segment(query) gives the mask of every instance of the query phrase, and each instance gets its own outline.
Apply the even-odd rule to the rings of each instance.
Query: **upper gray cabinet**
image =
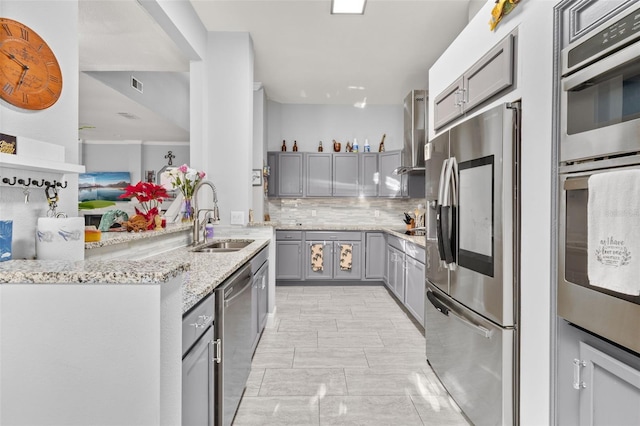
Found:
[[[332,172],[333,166],[331,153],[305,153],[306,165],[306,197],[328,197],[332,196],[333,187],[332,180]]]
[[[337,153],[333,155],[333,196],[358,196],[359,162],[359,154],[348,153],[342,154]]]
[[[360,196],[370,197],[374,197],[378,195],[378,183],[379,179],[378,168],[378,160],[379,154],[373,153],[364,153],[359,155],[359,167],[360,175],[359,179],[360,187]]]
[[[511,33],[486,54],[452,84],[434,98],[434,126],[436,130],[480,105],[489,98],[509,87],[513,86],[514,80],[514,37]]]
[[[268,189],[267,193],[268,197],[277,197],[277,188],[278,184],[277,173],[278,168],[277,161],[278,155],[274,152],[269,152],[267,155],[267,162],[269,169],[268,185]]]
[[[401,151],[394,151],[392,152],[388,152],[380,153],[379,158],[379,180],[378,195],[381,197],[390,197],[392,198],[404,196],[403,189],[406,193],[406,175],[397,175],[393,174],[394,170],[401,165]]]
[[[303,163],[304,159],[302,153],[282,153],[278,155],[276,176],[277,174],[277,192],[279,197],[303,197]]]

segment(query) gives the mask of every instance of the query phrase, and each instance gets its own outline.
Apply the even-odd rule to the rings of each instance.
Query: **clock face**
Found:
[[[0,98],[18,107],[31,110],[41,110],[49,107],[57,101],[62,91],[62,74],[55,55],[45,41],[31,29],[22,23],[6,18],[0,18]]]

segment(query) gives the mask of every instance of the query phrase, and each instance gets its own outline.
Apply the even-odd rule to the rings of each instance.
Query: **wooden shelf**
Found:
[[[0,154],[0,167],[5,168],[43,172],[60,173],[84,173],[86,169],[84,165],[82,165],[37,159],[20,157],[12,154]]]

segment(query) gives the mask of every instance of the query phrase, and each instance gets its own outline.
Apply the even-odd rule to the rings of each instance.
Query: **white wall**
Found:
[[[318,143],[322,141],[325,152],[331,152],[333,139],[341,142],[343,152],[347,141],[353,142],[356,137],[361,150],[364,145],[365,138],[369,139],[372,151],[377,151],[382,135],[386,133],[385,146],[386,150],[402,149],[403,143],[403,107],[401,99],[398,105],[368,105],[364,108],[359,108],[349,105],[282,104],[272,101],[268,102],[268,142],[267,146],[269,151],[279,151],[282,144],[282,139],[286,140],[288,151],[292,148],[295,139],[300,152],[317,151]]]
[[[49,45],[56,56],[62,71],[63,85],[61,96],[55,104],[47,109],[39,111],[29,111],[16,108],[0,99],[0,128],[2,133],[19,136],[55,144],[64,147],[66,163],[78,163],[78,22],[77,0],[43,1],[2,0],[0,15],[24,23],[41,36]],[[35,254],[35,230],[37,217],[44,216],[48,208],[43,188],[32,189],[29,204],[25,204],[22,190],[19,186],[11,187],[0,184],[0,219],[4,220],[9,219],[13,220],[13,258],[32,258]],[[56,173],[39,173],[9,170],[4,169],[0,171],[1,176],[21,174],[22,177],[36,177],[51,180],[68,180],[68,187],[61,191],[58,211],[62,211],[73,217],[77,214],[77,178],[73,175],[64,176]]]
[[[266,137],[267,133],[266,106],[266,97],[264,89],[262,87],[254,91],[253,120],[253,164],[252,169],[258,169],[262,170],[266,163]],[[262,221],[265,209],[264,178],[263,185],[252,187],[252,203],[254,214],[254,220],[258,222]]]
[[[431,99],[451,83],[496,43],[517,27],[518,31],[517,89],[474,113],[474,115],[499,103],[522,98],[522,130],[521,299],[520,395],[521,425],[550,424],[550,367],[551,345],[550,340],[551,300],[551,244],[552,224],[551,220],[552,150],[551,138],[553,31],[553,8],[557,0],[520,2],[515,10],[502,21],[494,32],[490,32],[487,24],[494,1],[489,1],[480,11],[430,70],[429,75]],[[429,108],[430,136],[433,137],[433,108]]]

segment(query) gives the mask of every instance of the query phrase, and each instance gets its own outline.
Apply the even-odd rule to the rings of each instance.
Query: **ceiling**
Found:
[[[409,90],[428,87],[428,70],[466,24],[471,14],[484,4],[486,0],[368,0],[364,15],[348,16],[330,14],[330,0],[190,0],[193,6],[208,31],[241,31],[250,33],[254,44],[255,59],[254,80],[262,83],[268,98],[283,103],[328,104],[353,104],[361,107],[373,104],[399,104]],[[187,59],[153,19],[135,0],[79,0],[79,71],[189,71],[189,64]],[[80,138],[88,140],[139,140],[164,141],[189,140],[188,132],[93,78],[80,73]],[[138,120],[123,118],[122,111],[138,116]]]

